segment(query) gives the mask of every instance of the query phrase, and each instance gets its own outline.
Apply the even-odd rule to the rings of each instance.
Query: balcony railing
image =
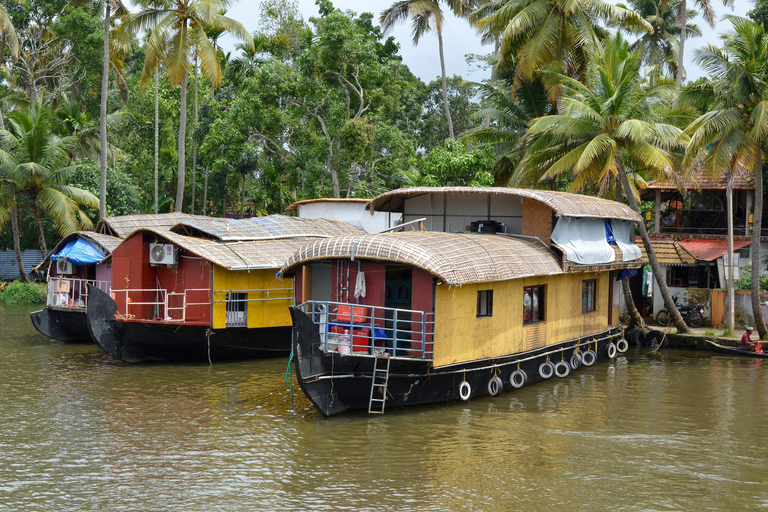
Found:
[[[47,297],[46,302],[47,306],[82,308],[87,308],[88,298],[87,287],[88,283],[107,293],[111,283],[108,281],[104,281],[58,277],[49,277],[47,280]]]
[[[374,355],[386,353],[395,357],[413,357],[431,359],[433,355],[434,313],[430,312],[326,301],[308,301],[298,306],[318,326],[322,347],[325,351],[359,355]]]
[[[190,307],[211,306],[210,295],[210,289],[186,289],[181,292],[170,292],[166,289],[158,288],[154,289],[111,289],[110,292],[113,298],[118,304],[118,314],[125,318],[130,319],[138,318],[144,320],[152,320],[172,322],[183,322],[187,321]],[[209,300],[191,299],[192,294],[207,296]],[[152,313],[149,318],[142,312],[146,311],[145,307],[152,307]]]
[[[661,214],[659,226],[660,233],[698,234],[727,236],[727,216],[724,210],[680,209],[668,211]],[[735,236],[746,236],[746,219],[734,214],[733,227]],[[764,216],[761,236],[768,236],[768,225]]]

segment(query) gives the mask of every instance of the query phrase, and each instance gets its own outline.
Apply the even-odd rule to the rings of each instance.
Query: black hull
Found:
[[[588,349],[595,351],[598,360],[607,357],[609,344],[623,338],[623,330],[619,327],[601,333],[524,353],[434,369],[429,362],[417,359],[391,358],[385,409],[431,404],[461,400],[459,388],[464,380],[470,385],[469,398],[490,395],[489,383],[496,375],[501,379],[504,391],[514,390],[509,377],[520,367],[527,375],[526,386],[545,379],[539,374],[539,366],[549,358],[552,363],[569,360],[579,345],[582,353]],[[293,323],[293,336],[294,366],[300,386],[315,407],[326,416],[357,410],[369,411],[375,357],[368,355],[351,355],[325,352],[322,348],[318,328],[307,315],[295,308],[291,308]]]
[[[152,362],[201,362],[288,356],[290,352],[290,327],[251,329],[241,328],[211,329],[207,326],[175,324],[152,322],[118,321],[114,316],[117,311],[116,305],[109,295],[89,285],[88,329],[95,343],[112,357],[129,363]]]
[[[743,357],[760,358],[768,358],[768,353],[757,353],[741,349],[742,348],[721,345],[709,340],[704,340],[709,348],[709,349],[715,352]]]
[[[67,343],[91,343],[92,341],[88,328],[85,309],[75,308],[60,309],[47,307],[42,310],[30,313],[31,320],[34,327],[43,335]]]

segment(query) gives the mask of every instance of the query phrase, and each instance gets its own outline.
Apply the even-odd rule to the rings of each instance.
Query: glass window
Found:
[[[582,281],[582,313],[588,313],[596,310],[596,287],[597,279],[591,279]]]
[[[544,321],[545,304],[544,285],[538,286],[524,287],[524,318],[523,325]]]
[[[492,316],[493,294],[493,290],[484,290],[478,291],[477,300],[477,317],[487,317]]]

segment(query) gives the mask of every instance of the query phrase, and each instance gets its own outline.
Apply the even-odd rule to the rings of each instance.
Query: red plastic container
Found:
[[[370,323],[370,308],[362,306],[339,305],[337,312],[337,321],[340,323],[349,323],[351,318],[352,323]]]
[[[368,352],[370,348],[370,343],[371,339],[370,334],[370,328],[354,328],[352,338],[353,352]]]

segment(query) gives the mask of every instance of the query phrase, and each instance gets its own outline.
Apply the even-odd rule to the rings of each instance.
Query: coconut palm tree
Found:
[[[19,54],[19,43],[16,31],[9,14],[4,4],[0,2],[0,66],[4,65],[6,45],[10,51],[13,58],[17,58]]]
[[[653,28],[653,32],[644,32],[639,37],[630,47],[633,52],[638,49],[643,65],[650,66],[647,73],[650,77],[651,86],[653,86],[654,77],[663,75],[666,71],[667,76],[673,77],[677,76],[678,64],[677,55],[680,35],[682,30],[677,18],[680,0],[673,0],[670,4],[669,0],[629,0],[628,5],[646,20]],[[701,32],[698,26],[691,23],[686,26],[687,37],[701,37]],[[689,8],[687,16],[692,18],[696,15],[696,11]]]
[[[421,37],[434,28],[437,35],[442,77],[442,90],[444,107],[450,139],[455,138],[447,95],[447,80],[444,55],[442,33],[444,18],[440,0],[399,0],[380,14],[380,22],[385,34],[397,24],[410,19],[412,30],[412,38],[414,45],[418,45]],[[461,18],[467,18],[473,8],[478,2],[474,0],[446,0],[446,4],[455,15]]]
[[[12,183],[17,189],[16,194],[26,194],[32,206],[43,258],[47,257],[47,248],[43,232],[41,209],[49,214],[59,232],[64,235],[86,228],[92,228],[92,223],[80,207],[98,208],[100,202],[92,193],[67,185],[69,174],[78,167],[69,165],[70,151],[76,147],[77,141],[74,137],[59,137],[52,132],[50,122],[50,111],[45,107],[35,103],[29,111],[15,111],[7,118],[8,130],[0,130],[3,148],[0,152],[0,163],[7,178],[6,185]]]
[[[679,44],[676,83],[676,90],[679,94],[685,75],[684,64],[684,49],[687,36],[687,21],[689,13],[687,4],[687,0],[680,0],[677,13],[677,17],[681,30],[679,40]],[[710,0],[694,0],[695,9],[699,12],[711,28],[715,28],[715,13]],[[734,4],[734,0],[721,0],[724,6],[733,8]]]
[[[554,66],[568,75],[580,79],[585,78],[590,53],[609,35],[600,23],[605,22],[618,25],[632,32],[651,31],[652,26],[636,12],[603,0],[494,0],[482,5],[472,16],[478,20],[479,31],[485,40],[494,35],[502,39],[499,50],[500,66],[506,66],[513,56],[516,61],[515,91],[523,81],[532,81],[543,68]]]
[[[548,178],[564,173],[573,173],[575,180],[599,180],[605,173],[618,177],[630,207],[640,214],[637,200],[630,185],[626,165],[642,169],[655,176],[665,175],[676,166],[675,155],[688,139],[679,128],[656,121],[653,107],[663,100],[660,88],[650,89],[644,87],[639,71],[640,59],[636,53],[630,53],[626,42],[618,34],[607,42],[604,50],[595,53],[588,68],[585,84],[561,72],[542,71],[543,79],[552,87],[558,87],[561,92],[557,114],[534,119],[528,132],[530,140],[526,155],[520,165],[523,169],[538,168],[546,169],[542,177]],[[673,301],[643,222],[638,224],[639,231],[667,309],[678,329],[683,332],[689,332]]]
[[[232,0],[144,0],[140,3],[142,11],[127,17],[124,30],[129,34],[151,29],[151,33],[147,41],[145,61],[140,84],[144,87],[160,63],[164,63],[171,85],[180,85],[180,117],[178,141],[178,172],[175,211],[182,212],[185,180],[187,105],[187,80],[193,54],[198,56],[203,74],[215,88],[221,83],[221,67],[216,51],[206,33],[206,27],[216,26],[230,33],[236,38],[245,41],[251,41],[251,36],[242,24],[222,14],[232,4]]]
[[[752,238],[752,302],[755,324],[762,339],[768,332],[761,310],[759,296],[760,251],[763,203],[763,157],[768,135],[768,35],[763,26],[741,17],[726,16],[733,26],[733,31],[722,36],[723,47],[709,45],[695,52],[695,59],[710,76],[709,80],[686,91],[684,97],[703,97],[717,105],[714,109],[697,118],[685,129],[692,137],[683,163],[690,166],[699,156],[714,176],[718,176],[733,169],[744,168],[753,170],[755,190],[754,220]]]

